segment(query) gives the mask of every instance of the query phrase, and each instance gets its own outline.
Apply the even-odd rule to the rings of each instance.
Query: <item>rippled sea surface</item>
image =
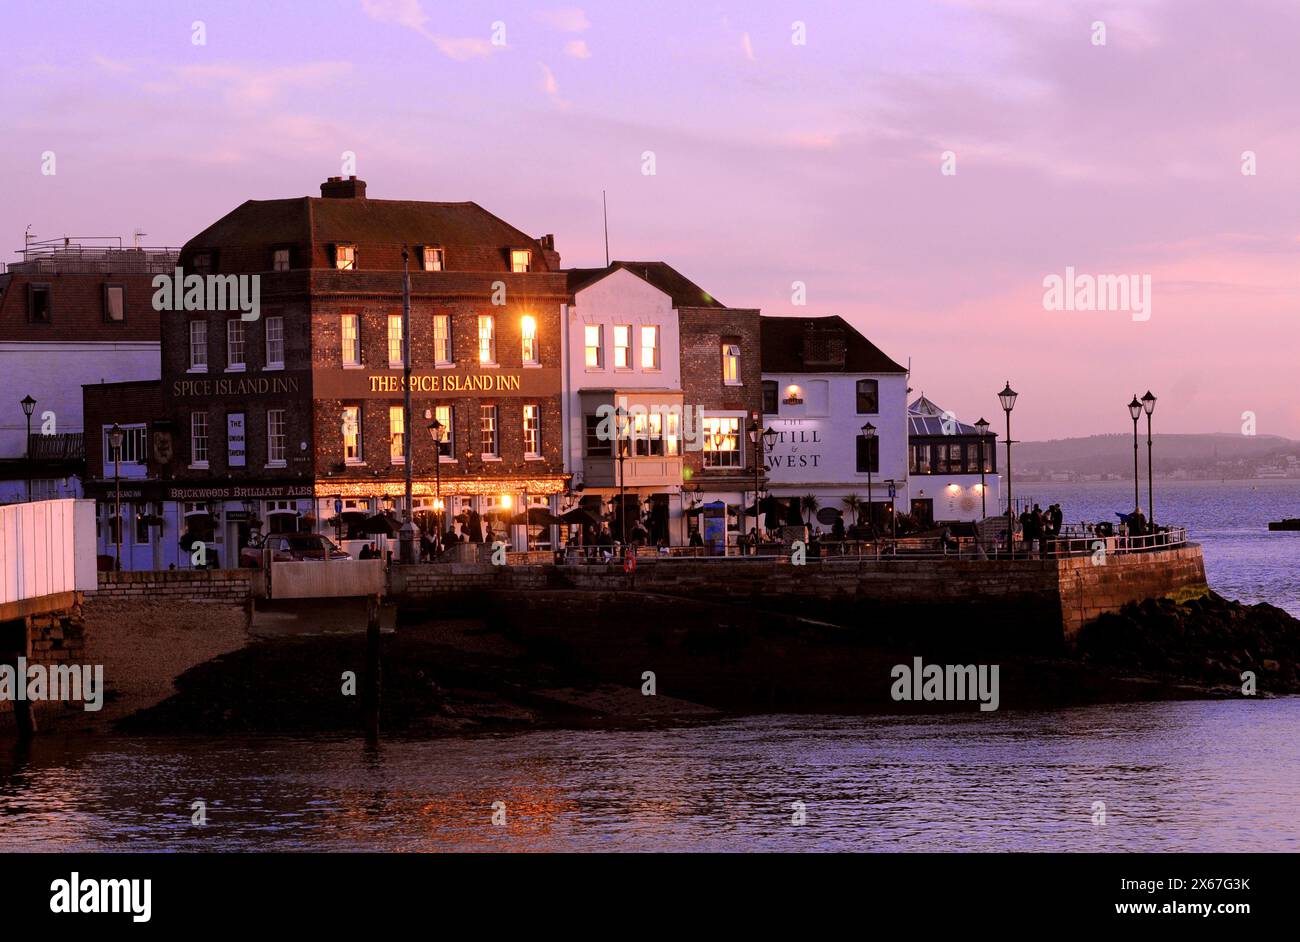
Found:
[[[1267,701],[1189,702],[1093,707],[1047,712],[861,718],[768,716],[652,731],[554,731],[449,740],[391,741],[372,748],[357,740],[199,740],[43,741],[0,773],[0,849],[219,850],[828,850],[1299,851],[1300,842],[1300,698]],[[196,799],[206,801],[207,825],[191,824]],[[491,823],[495,802],[504,802],[505,825]],[[1104,802],[1105,824],[1094,824],[1099,802]],[[801,802],[806,824],[792,823]]]
[[[641,731],[552,731],[432,740],[389,740],[373,748],[353,739],[40,738],[27,753],[0,752],[0,850],[587,850],[1300,851],[1300,698],[1083,707],[1057,711],[856,718],[777,715]],[[1229,598],[1272,602],[1300,616],[1300,533],[1267,533],[1267,520],[1300,515],[1300,482],[1158,484],[1156,510],[1160,522],[1187,524],[1204,547],[1210,584]],[[1068,521],[1108,519],[1132,501],[1131,483],[1019,486],[1016,492],[1063,505]],[[206,803],[206,825],[192,824],[197,799]],[[504,825],[491,823],[496,802],[504,812]]]

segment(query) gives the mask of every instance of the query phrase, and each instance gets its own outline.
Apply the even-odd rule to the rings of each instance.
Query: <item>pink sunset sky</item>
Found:
[[[1120,3],[1002,0],[604,4],[438,3],[427,0],[6,3],[0,41],[0,159],[2,259],[13,261],[27,225],[36,236],[147,234],[144,243],[178,245],[244,200],[313,195],[350,150],[373,198],[474,200],[531,234],[553,233],[566,266],[602,263],[601,189],[608,190],[612,257],[666,260],[726,303],[776,314],[841,314],[913,373],[911,386],[972,422],[982,414],[1001,428],[996,393],[1008,378],[1022,395],[1013,418],[1018,439],[1129,431],[1128,397],[1154,390],[1158,432],[1240,432],[1243,411],[1256,413],[1258,433],[1300,437],[1296,358],[1300,183],[1300,4],[1195,0]],[[1151,319],[1137,322],[1125,311],[1045,311],[1043,279],[1069,267],[1080,273],[1151,275]],[[791,304],[794,281],[806,283],[807,306]],[[940,173],[944,151],[955,153],[956,175]],[[1257,174],[1242,174],[1243,151],[1254,151]],[[56,153],[56,175],[42,174],[43,152]],[[643,151],[654,151],[656,174],[643,175]],[[193,21],[203,21],[207,44],[193,44]],[[1105,23],[1105,46],[1094,45],[1094,22]],[[793,42],[796,20],[806,25],[806,45]]]

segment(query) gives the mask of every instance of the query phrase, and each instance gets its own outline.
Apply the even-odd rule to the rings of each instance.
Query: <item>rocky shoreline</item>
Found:
[[[795,616],[631,593],[601,599],[577,598],[587,617],[577,621],[561,599],[500,593],[438,613],[404,613],[396,631],[382,636],[382,734],[444,735],[478,731],[681,723],[728,714],[807,712],[858,714],[976,709],[972,703],[897,703],[890,696],[890,668],[920,655],[929,663],[992,663],[1000,665],[1001,709],[1041,709],[1090,703],[1242,696],[1242,671],[1254,671],[1258,697],[1300,693],[1300,622],[1271,605],[1245,605],[1210,594],[1184,601],[1150,600],[1100,618],[1080,634],[1076,648],[1052,654],[978,651],[970,638],[948,630],[903,632],[811,621]],[[364,635],[353,633],[260,640],[189,669],[178,678],[174,695],[117,723],[121,733],[274,734],[361,731],[360,692],[343,692],[345,671],[361,676],[365,662]],[[647,672],[654,674],[655,695],[645,696]]]

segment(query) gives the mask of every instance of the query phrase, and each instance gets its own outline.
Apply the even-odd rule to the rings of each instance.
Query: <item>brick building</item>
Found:
[[[14,400],[0,410],[0,502],[26,499],[26,475],[31,474],[34,499],[79,496],[86,449],[83,441],[82,384],[157,379],[159,375],[159,317],[151,303],[153,275],[174,269],[177,249],[124,247],[119,240],[66,238],[42,242],[27,241],[18,262],[8,263],[0,277],[0,372]],[[34,399],[31,442],[26,441],[27,421],[17,402],[27,397]]]
[[[472,202],[451,203],[368,199],[362,180],[333,178],[321,185],[321,196],[246,202],[191,239],[179,254],[187,288],[196,274],[209,285],[202,303],[162,313],[162,408],[151,439],[168,459],[156,467],[170,514],[180,520],[182,544],[202,540],[218,565],[233,565],[252,528],[316,530],[337,534],[353,550],[363,541],[362,522],[390,508],[402,519],[405,488],[405,437],[409,431],[415,517],[422,530],[437,526],[436,496],[441,492],[446,516],[522,543],[526,528],[510,524],[524,504],[556,510],[564,489],[561,416],[562,363],[561,310],[567,287],[551,237],[533,239]],[[403,420],[403,250],[410,283],[411,428]],[[230,298],[256,296],[257,306],[213,303],[212,283],[224,282]],[[447,430],[436,466],[430,424],[436,419]]]

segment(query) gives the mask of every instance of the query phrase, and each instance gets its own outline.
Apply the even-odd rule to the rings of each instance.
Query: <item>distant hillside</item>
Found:
[[[1273,435],[1248,436],[1217,432],[1213,434],[1157,434],[1153,436],[1154,467],[1158,475],[1186,472],[1220,473],[1235,477],[1253,477],[1259,467],[1286,466],[1286,456],[1300,456],[1300,442]],[[1131,435],[1111,434],[1038,442],[1022,442],[1013,448],[1013,465],[1017,476],[1064,472],[1080,475],[1111,474],[1131,477],[1133,465],[1133,440]],[[1139,429],[1140,474],[1146,471],[1146,431]]]

